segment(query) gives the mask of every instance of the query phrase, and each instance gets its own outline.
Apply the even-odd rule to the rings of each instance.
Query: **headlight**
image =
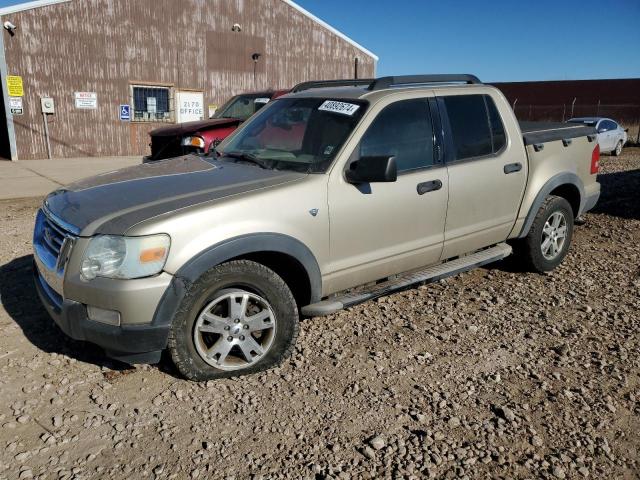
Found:
[[[193,147],[200,148],[204,149],[205,145],[205,142],[203,138],[196,136],[187,136],[189,137],[184,137],[181,142],[182,147],[183,146],[188,146]]]
[[[85,251],[81,267],[81,277],[86,280],[91,280],[98,276],[112,278],[130,279],[150,276],[159,273],[164,266],[169,252],[170,242],[170,236],[163,234],[141,237],[130,237],[103,235],[93,237]]]

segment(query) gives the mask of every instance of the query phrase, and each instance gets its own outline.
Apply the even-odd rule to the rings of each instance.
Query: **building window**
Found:
[[[138,122],[174,122],[174,111],[172,107],[174,102],[173,93],[173,89],[169,87],[157,86],[132,85],[131,89],[133,112],[132,120]]]

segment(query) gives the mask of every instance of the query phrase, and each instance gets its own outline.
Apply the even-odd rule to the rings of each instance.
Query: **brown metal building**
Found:
[[[289,0],[39,0],[0,10],[0,21],[4,26],[0,40],[0,73],[2,84],[2,100],[0,108],[0,157],[16,160],[46,158],[45,118],[53,157],[73,157],[103,155],[142,155],[148,153],[148,132],[159,125],[177,121],[176,102],[178,98],[202,98],[203,117],[208,116],[208,107],[221,104],[233,94],[254,90],[288,88],[299,82],[312,79],[352,78],[357,70],[361,77],[374,77],[377,60],[375,55]],[[53,113],[43,115],[42,97],[53,99]],[[130,121],[121,120],[121,105],[129,105]]]

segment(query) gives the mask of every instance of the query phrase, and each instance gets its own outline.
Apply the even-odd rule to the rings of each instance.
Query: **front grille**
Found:
[[[186,149],[181,144],[182,137],[178,136],[151,136],[151,159],[156,160],[177,157],[187,153]]]
[[[49,219],[46,216],[43,223],[43,230],[42,234],[43,244],[57,260],[59,256],[65,237],[68,232],[66,232],[56,225]]]
[[[75,233],[66,229],[46,215],[43,210],[39,210],[37,215],[33,241],[35,252],[39,258],[49,270],[56,272],[64,266],[64,262],[59,261],[61,255],[69,256],[69,242],[73,242],[76,237]]]

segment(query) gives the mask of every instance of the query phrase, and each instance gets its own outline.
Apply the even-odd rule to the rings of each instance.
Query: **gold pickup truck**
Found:
[[[98,344],[112,357],[132,363],[157,362],[165,348],[184,377],[200,380],[252,373],[278,364],[291,352],[299,330],[299,316],[321,316],[417,284],[433,281],[502,259],[515,252],[531,270],[544,273],[555,268],[568,253],[575,220],[595,205],[601,189],[597,181],[599,150],[594,129],[576,124],[529,124],[520,126],[502,93],[471,75],[423,75],[381,78],[361,86],[312,88],[274,100],[225,140],[209,157],[185,156],[137,166],[81,181],[51,193],[38,213],[34,233],[35,280],[42,302],[61,329],[72,337]]]

